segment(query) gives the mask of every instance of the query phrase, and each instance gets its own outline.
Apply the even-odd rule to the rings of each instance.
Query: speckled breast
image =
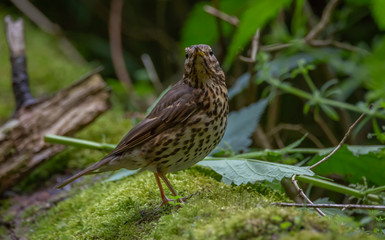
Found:
[[[146,165],[145,169],[150,171],[167,173],[168,172],[173,172],[188,168],[200,161],[210,153],[218,144],[224,135],[227,123],[228,108],[227,95],[227,91],[215,98],[211,98],[206,101],[201,101],[201,110],[189,118],[184,124],[172,127],[160,136],[158,136],[147,146],[142,146],[148,149],[152,147],[152,151],[148,152],[146,158],[151,161]]]

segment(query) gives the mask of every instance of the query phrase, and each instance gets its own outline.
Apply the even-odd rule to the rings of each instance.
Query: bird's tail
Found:
[[[74,181],[82,176],[97,173],[101,172],[99,171],[95,171],[97,170],[101,167],[107,164],[113,157],[114,156],[109,155],[107,156],[98,162],[95,163],[90,166],[84,170],[67,179],[63,182],[55,186],[55,188],[61,188],[70,183]]]

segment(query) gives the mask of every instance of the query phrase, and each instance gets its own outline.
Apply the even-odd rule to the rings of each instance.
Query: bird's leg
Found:
[[[172,200],[167,198],[166,196],[160,180],[159,175],[159,174],[155,172],[154,174],[159,188],[162,200],[162,202],[160,206],[158,207],[160,207],[168,203],[169,202],[173,201]]]
[[[176,196],[178,195],[176,191],[173,187],[170,182],[167,178],[163,173],[159,173],[160,178],[162,178],[162,179],[166,184],[167,186],[175,197]],[[183,199],[181,198],[178,199],[178,200],[180,203],[184,203]]]

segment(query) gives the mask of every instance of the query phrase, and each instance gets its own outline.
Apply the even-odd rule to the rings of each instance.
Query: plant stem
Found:
[[[367,115],[380,118],[385,120],[385,115],[382,115],[370,110],[369,108],[365,108],[365,109],[357,107],[357,106],[343,102],[333,100],[321,97],[316,98],[311,94],[302,90],[293,87],[287,84],[283,84],[283,83],[276,79],[269,79],[268,82],[274,86],[288,93],[290,93],[299,97],[307,99],[320,104],[326,104],[335,107],[349,110],[360,113],[364,113]]]
[[[45,142],[53,143],[58,144],[62,144],[64,145],[77,147],[84,148],[102,150],[112,150],[117,146],[113,144],[108,144],[95,142],[91,141],[73,138],[69,137],[54,135],[49,134],[44,137]]]
[[[377,202],[381,201],[379,197],[377,195],[371,194],[364,194],[366,193],[352,188],[351,188],[338,184],[327,181],[320,179],[308,176],[296,176],[296,179],[302,182],[309,183],[322,188],[336,192],[360,198],[367,196],[369,200]]]
[[[368,194],[373,193],[380,192],[385,190],[385,186],[381,186],[376,188],[370,189],[369,189],[363,192],[363,193],[367,195]]]

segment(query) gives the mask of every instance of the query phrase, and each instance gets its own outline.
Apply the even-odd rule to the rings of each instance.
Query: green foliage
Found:
[[[371,0],[371,6],[372,14],[377,24],[380,29],[385,30],[385,17],[384,13],[385,5],[385,1],[379,0]]]
[[[344,145],[327,161],[316,167],[314,170],[317,174],[323,175],[338,174],[342,176],[351,183],[356,183],[361,181],[364,176],[370,183],[378,185],[385,185],[385,180],[382,175],[385,171],[385,163],[383,160],[384,153],[383,147],[365,147],[363,146],[355,148]],[[309,164],[312,164],[320,160],[323,156],[315,156]]]
[[[271,19],[277,15],[278,11],[288,5],[292,0],[278,0],[274,1],[264,0],[250,2],[245,11],[240,18],[240,23],[238,28],[229,47],[229,52],[227,56],[224,65],[227,70],[230,65],[236,56],[247,44],[255,33],[257,29],[262,27]]]
[[[189,15],[189,16],[182,30],[182,46],[185,47],[195,44],[200,44],[202,43],[211,45],[215,44],[218,39],[218,32],[217,23],[215,17],[206,13],[203,9],[205,5],[209,5],[209,2],[197,2]],[[251,1],[249,0],[224,0],[220,2],[221,10],[231,15],[237,13],[244,8],[244,3]],[[221,21],[220,23],[222,27],[224,35],[228,36],[234,28],[229,23]]]
[[[233,184],[239,185],[249,183],[254,183],[257,181],[267,181],[272,182],[277,180],[279,181],[285,178],[289,178],[294,175],[307,175],[311,176],[315,174],[312,171],[306,167],[299,167],[295,166],[262,161],[251,159],[230,159],[206,159],[198,163],[199,165],[209,167],[218,173],[223,176],[222,181],[228,184]]]
[[[368,94],[368,100],[373,101],[380,98],[385,99],[385,70],[384,66],[385,58],[385,38],[382,38],[377,44],[374,48],[373,54],[367,57],[364,62],[367,71],[369,76],[364,82],[365,86],[370,90],[371,90]],[[384,3],[385,1],[380,1]]]

